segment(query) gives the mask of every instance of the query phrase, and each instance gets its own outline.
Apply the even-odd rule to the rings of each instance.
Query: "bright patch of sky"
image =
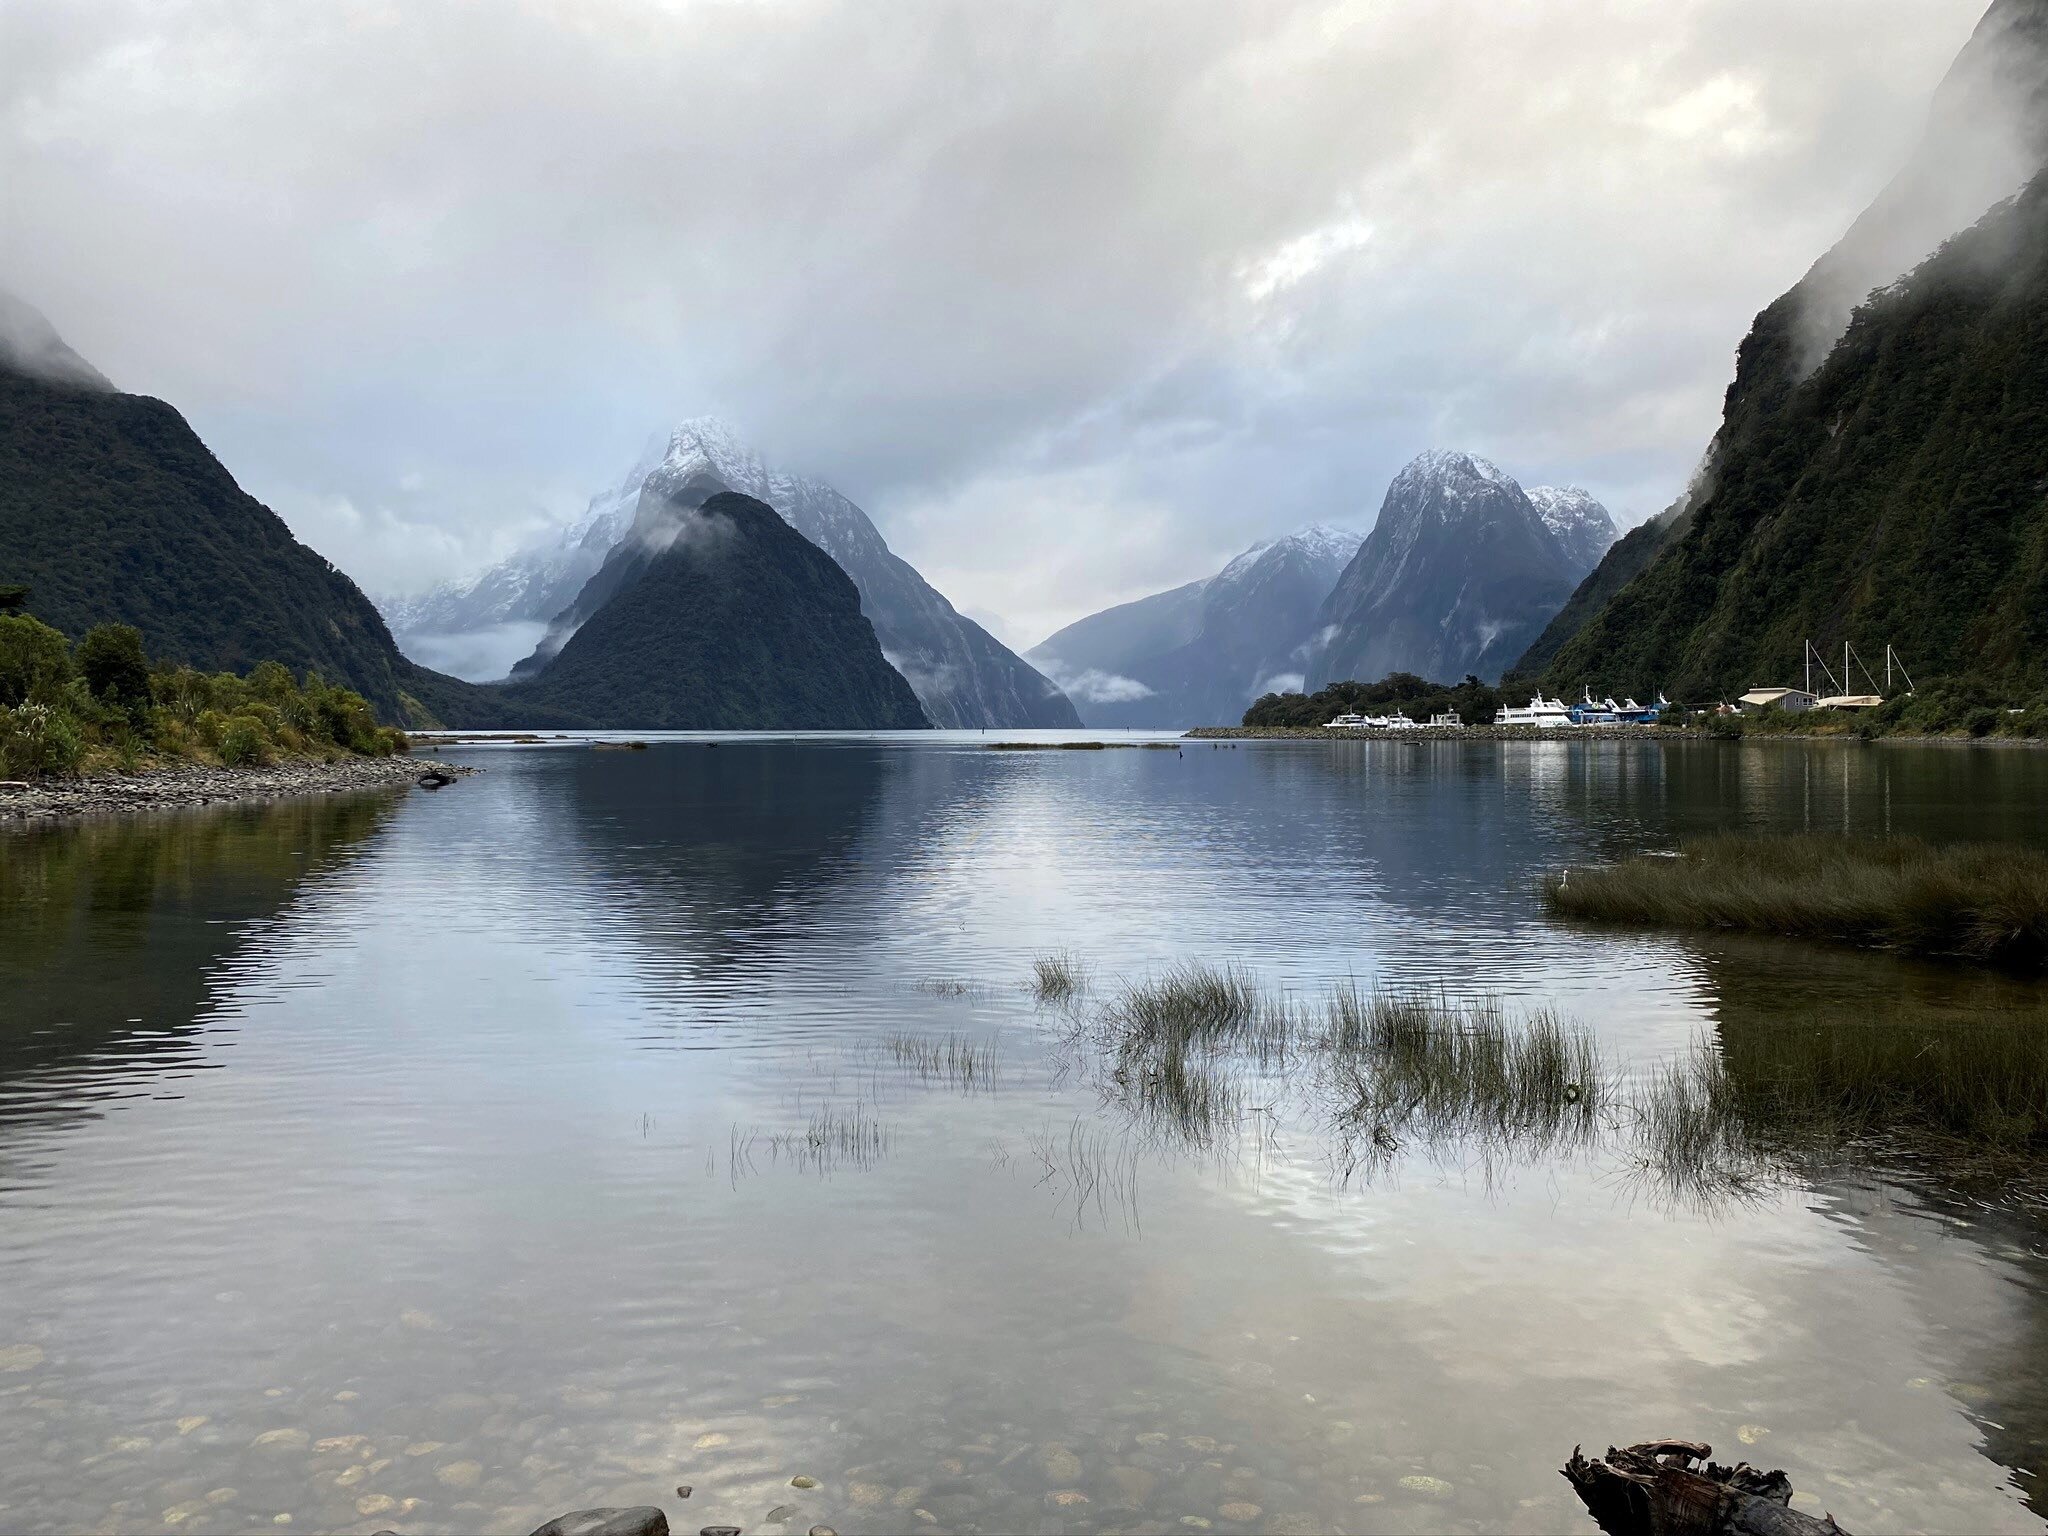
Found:
[[[651,431],[715,411],[853,497],[943,592],[1025,643],[1097,608],[1208,574],[1253,542],[1317,521],[1367,527],[1394,472],[1425,447],[1469,449],[1530,483],[1584,484],[1627,524],[1668,503],[1706,445],[1747,322],[1834,241],[1905,156],[1930,91],[1980,15],[1978,0],[1346,0],[778,0],[778,4],[197,0],[15,0],[0,49],[1,277],[119,385],[176,403],[241,481],[372,590],[411,589],[502,556],[616,483]]]

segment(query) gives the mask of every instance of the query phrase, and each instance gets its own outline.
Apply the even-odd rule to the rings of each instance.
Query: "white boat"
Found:
[[[1540,694],[1533,696],[1526,707],[1501,706],[1494,723],[1498,726],[1567,727],[1573,724],[1570,708],[1559,700],[1546,700]]]
[[[1394,714],[1385,717],[1381,723],[1383,728],[1396,731],[1422,729],[1419,723],[1402,714]]]
[[[1369,721],[1364,717],[1355,713],[1348,712],[1339,715],[1326,722],[1324,728],[1335,730],[1356,730],[1363,729],[1376,722]]]
[[[1460,730],[1465,728],[1461,716],[1454,711],[1432,715],[1428,723],[1428,728],[1434,730]]]

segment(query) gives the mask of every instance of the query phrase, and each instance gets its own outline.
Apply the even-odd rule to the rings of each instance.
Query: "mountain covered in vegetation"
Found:
[[[2048,0],[1997,0],[1937,91],[1923,136],[1900,174],[1799,284],[1759,314],[1740,348],[1721,423],[1695,482],[1676,505],[1617,544],[1516,667],[1558,692],[1621,690],[1706,700],[1797,677],[1807,640],[1836,656],[1845,640],[1876,658],[1891,644],[1917,678],[1969,677],[2013,700],[2048,688],[2048,249],[2048,194],[2037,174],[2048,156]]]
[[[865,511],[827,483],[772,467],[728,426],[713,418],[698,418],[655,441],[619,485],[594,498],[579,521],[469,580],[443,584],[415,598],[387,600],[383,606],[403,644],[420,655],[435,654],[455,636],[523,624],[545,625],[538,648],[517,673],[533,676],[596,609],[586,586],[634,524],[643,488],[652,488],[657,504],[667,505],[688,487],[699,499],[730,490],[766,503],[839,564],[853,580],[889,661],[911,682],[932,722],[948,728],[1074,726],[1079,719],[1056,686],[963,615],[890,548]]]
[[[1309,635],[1307,624],[1360,543],[1358,533],[1317,526],[1251,547],[1210,578],[1089,616],[1061,630],[1028,653],[1028,658],[1062,684],[1090,726],[1163,728],[1232,722],[1261,693],[1300,682]]]
[[[411,663],[398,651],[375,608],[346,575],[294,538],[278,515],[243,491],[175,409],[160,400],[118,392],[58,340],[43,319],[19,300],[7,300],[7,334],[36,344],[0,346],[0,584],[29,587],[28,612],[74,638],[105,622],[133,625],[155,655],[209,672],[244,672],[267,660],[344,685],[367,698],[382,718],[401,723],[486,724],[503,718],[501,700]]]
[[[212,674],[248,674],[263,662],[355,690],[384,720],[406,725],[796,728],[805,726],[914,727],[927,723],[908,684],[884,659],[851,582],[831,559],[760,503],[727,496],[711,514],[693,510],[721,487],[689,481],[682,507],[634,493],[645,523],[584,585],[622,599],[579,631],[546,676],[512,687],[481,687],[433,672],[402,656],[376,609],[348,577],[293,537],[280,518],[244,492],[169,404],[116,391],[23,304],[0,309],[0,586],[28,587],[27,613],[73,638],[106,624],[133,625],[153,656]]]
[[[655,503],[653,488],[642,492],[636,525],[588,586],[592,610],[543,667],[503,691],[512,699],[590,716],[616,726],[647,729],[917,729],[929,723],[909,683],[886,659],[852,581],[836,562],[759,500],[725,491],[702,495],[703,487],[686,478],[672,496]]]
[[[1408,463],[1390,485],[1373,528],[1325,600],[1314,625],[1318,636],[1307,670],[1310,685],[1400,673],[1495,678],[1524,650],[1562,606],[1614,535],[1611,516],[1583,490],[1539,488],[1533,495],[1499,467],[1465,452],[1429,451]]]

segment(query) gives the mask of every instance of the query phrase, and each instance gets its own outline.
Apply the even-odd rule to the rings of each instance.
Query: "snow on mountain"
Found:
[[[632,523],[642,485],[666,451],[665,439],[651,439],[632,469],[616,486],[592,498],[583,514],[565,526],[538,537],[513,554],[475,575],[444,582],[412,596],[375,599],[402,650],[414,659],[473,681],[498,680],[537,643],[549,620],[570,605]]]
[[[1372,681],[1398,670],[1452,683],[1468,674],[1498,677],[1560,607],[1597,556],[1583,552],[1605,519],[1605,541],[1612,539],[1612,520],[1583,492],[1552,495],[1557,527],[1513,478],[1483,457],[1436,449],[1414,458],[1392,481],[1372,531],[1339,578],[1318,621],[1326,634],[1307,670],[1309,687],[1342,680]]]
[[[1356,532],[1320,525],[1250,547],[1211,577],[1090,616],[1068,626],[1027,654],[1067,688],[1090,726],[1165,727],[1237,722],[1247,705],[1280,676],[1297,680],[1305,664],[1311,619],[1362,540]]]
[[[727,489],[761,500],[836,561],[852,580],[887,659],[907,679],[933,723],[943,728],[1070,726],[1080,721],[1059,688],[960,613],[890,548],[865,512],[829,484],[772,466],[727,424],[713,417],[687,420],[671,433],[652,465],[631,476],[633,510],[622,538],[647,547],[674,536],[680,519],[710,496]],[[527,676],[540,671],[587,617],[634,578],[629,558],[614,570],[596,569],[573,599],[555,611],[534,653],[518,669]]]
[[[1527,488],[1526,495],[1581,575],[1592,569],[1619,535],[1609,511],[1588,492],[1576,486],[1555,487],[1545,486]]]

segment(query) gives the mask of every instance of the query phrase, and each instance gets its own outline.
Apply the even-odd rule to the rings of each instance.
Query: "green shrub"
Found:
[[[193,733],[206,750],[218,754],[227,724],[227,716],[219,710],[209,708],[201,711],[193,722]]]
[[[160,665],[152,670],[138,632],[126,626],[102,625],[90,632],[74,654],[61,633],[27,616],[0,613],[0,773],[35,776],[76,771],[91,753],[96,762],[135,771],[151,756],[177,759],[211,755],[232,766],[274,762],[279,752],[385,756],[410,749],[403,732],[380,725],[363,696],[309,674],[303,687],[277,662],[260,663],[246,678],[229,673],[206,674],[187,666]]]
[[[240,713],[227,718],[220,731],[217,750],[223,762],[230,766],[259,766],[269,764],[273,759],[272,744],[261,719],[250,713]]]
[[[0,614],[0,707],[14,708],[28,702],[55,703],[75,675],[67,642],[61,632],[27,615]]]
[[[266,661],[258,664],[249,674],[247,680],[250,691],[256,698],[272,706],[279,706],[296,696],[298,689],[289,670],[277,661]]]
[[[131,715],[141,717],[152,704],[151,676],[139,630],[127,625],[103,624],[89,631],[79,645],[76,658],[78,670],[91,694]]]
[[[83,739],[74,720],[62,711],[42,703],[31,702],[0,710],[0,766],[9,776],[26,778],[74,773],[83,754]]]

